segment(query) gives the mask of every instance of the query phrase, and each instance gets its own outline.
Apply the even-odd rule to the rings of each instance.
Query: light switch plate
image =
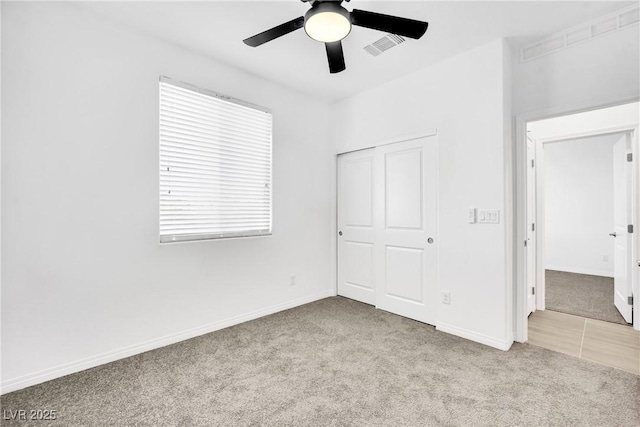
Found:
[[[477,209],[475,208],[470,208],[468,211],[468,223],[473,224],[475,224],[477,221]]]
[[[500,210],[478,210],[478,223],[493,224],[500,224]]]

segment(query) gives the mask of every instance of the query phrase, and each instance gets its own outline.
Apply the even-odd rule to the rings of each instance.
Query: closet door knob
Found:
[[[341,231],[340,230],[338,234],[340,235],[338,236],[341,236],[343,235],[343,232]]]
[[[611,236],[615,238],[616,236],[617,238],[617,233],[615,232],[611,233],[609,233],[609,236]]]

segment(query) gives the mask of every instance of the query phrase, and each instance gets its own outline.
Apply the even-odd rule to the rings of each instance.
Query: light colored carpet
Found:
[[[516,344],[507,353],[437,331],[432,327],[340,297],[323,300],[6,395],[1,398],[3,410],[30,409],[55,409],[59,412],[58,426],[217,426],[221,425],[424,426],[452,425],[475,426],[549,425],[602,426],[640,426],[640,376],[533,346]],[[6,422],[2,425],[26,425],[19,422]]]
[[[628,325],[614,305],[614,283],[612,278],[550,270],[545,270],[545,301],[546,309],[598,320]]]

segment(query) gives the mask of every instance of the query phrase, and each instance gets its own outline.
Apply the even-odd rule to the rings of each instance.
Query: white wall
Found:
[[[613,144],[621,138],[620,133],[544,144],[545,226],[545,265],[546,269],[613,277],[613,263],[614,241],[608,234],[614,231],[613,202]]]
[[[501,39],[337,103],[333,109],[335,126],[334,133],[339,152],[350,151],[410,135],[422,134],[437,127],[439,150],[438,248],[439,290],[451,291],[451,305],[438,304],[437,327],[442,330],[500,348],[509,348],[512,337],[510,306],[512,285],[508,265],[508,231],[512,225],[504,220],[500,225],[467,224],[467,210],[471,207],[500,210],[504,218],[509,218],[511,204],[506,202],[507,177],[505,158],[510,158],[510,151],[506,149],[505,132],[509,134],[509,78],[510,65],[509,48]]]
[[[640,93],[640,34],[638,25],[634,24],[623,29],[530,61],[521,63],[518,55],[513,55],[513,104],[514,114],[528,113],[547,110],[553,108],[581,109],[590,106],[596,107],[628,100],[636,100]]]
[[[335,187],[335,159],[327,131],[316,123],[328,121],[328,107],[291,91],[213,61],[110,24],[63,3],[3,3],[2,28],[3,141],[2,150],[2,381],[4,392],[164,344],[254,316],[330,295],[335,288],[333,226]],[[273,237],[158,245],[158,78],[161,74],[271,108],[274,116],[274,233]],[[289,274],[297,274],[297,286],[289,286]]]

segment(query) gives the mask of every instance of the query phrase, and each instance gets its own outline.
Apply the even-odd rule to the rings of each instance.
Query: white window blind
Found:
[[[159,119],[160,153],[160,242],[166,242],[266,235],[271,234],[272,224],[272,192],[271,188],[272,138],[272,116],[269,110],[164,77],[160,78],[160,115]]]

